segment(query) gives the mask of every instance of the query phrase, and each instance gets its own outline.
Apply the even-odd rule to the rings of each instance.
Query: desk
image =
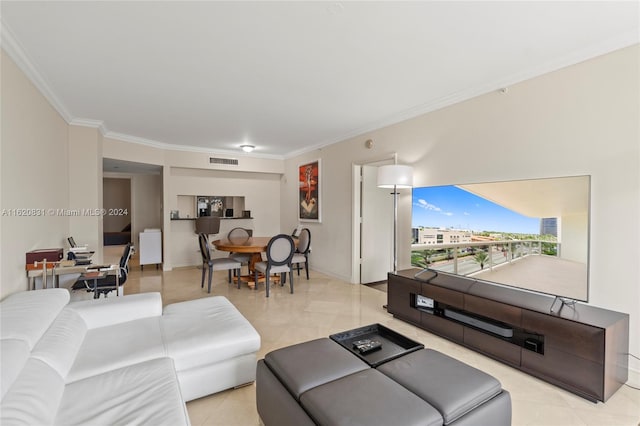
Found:
[[[249,265],[249,270],[252,275],[253,273],[255,263],[262,261],[262,252],[266,252],[268,244],[272,237],[251,237],[247,238],[239,238],[214,240],[212,243],[215,248],[220,251],[225,251],[239,253],[250,253],[252,256]],[[242,276],[243,280],[247,281],[250,287],[255,286],[254,275]],[[297,247],[298,240],[294,238],[294,243]]]
[[[91,267],[95,267],[96,265],[59,266],[57,266],[53,262],[53,268],[51,262],[47,262],[46,277],[53,277],[53,283],[52,287],[59,288],[59,281],[58,277],[62,275],[77,274],[83,274]],[[27,267],[27,275],[29,282],[28,290],[35,290],[35,278],[39,277],[43,277],[43,270],[41,265],[36,269],[31,268],[31,263]],[[118,274],[119,268],[112,265],[107,274]],[[43,278],[43,288],[47,288],[46,282]]]
[[[56,266],[56,264],[51,262],[47,262],[46,277],[53,277],[53,287],[57,288],[59,287],[58,278],[60,275],[75,274],[80,274],[86,272],[88,265],[69,266],[65,267]],[[35,269],[31,268],[31,264],[27,265],[27,275],[29,282],[29,290],[35,290],[35,278],[39,277],[43,277],[43,272],[42,266],[39,262]],[[47,288],[46,280],[43,278],[43,288]]]

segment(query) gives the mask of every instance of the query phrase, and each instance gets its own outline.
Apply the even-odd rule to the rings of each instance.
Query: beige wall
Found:
[[[252,212],[253,220],[223,219],[224,225],[221,225],[221,233],[235,225],[252,228],[255,235],[274,235],[280,232],[280,175],[272,173],[231,172],[214,170],[191,169],[178,167],[172,167],[168,176],[165,180],[165,190],[168,195],[168,204],[165,217],[168,218],[170,210],[178,209],[178,196],[216,195],[235,196],[245,197],[245,209]],[[198,252],[198,245],[193,221],[168,221],[169,236],[172,240],[165,252],[165,268],[194,265],[201,261]]]
[[[69,150],[69,209],[80,211],[80,215],[73,215],[69,217],[69,232],[78,243],[85,244],[96,253],[91,257],[94,262],[102,262],[103,256],[102,250],[104,214],[95,212],[100,212],[103,206],[102,136],[98,129],[70,125],[68,135]]]
[[[139,248],[139,233],[144,231],[147,228],[162,228],[162,177],[158,174],[138,174],[131,177],[132,187],[132,210],[133,214],[132,223],[132,240],[135,246]]]
[[[69,219],[63,215],[57,215],[48,209],[69,208],[69,192],[68,127],[66,123],[6,54],[2,50],[1,57],[1,147],[1,209],[7,209],[0,219],[1,226],[0,297],[27,289],[25,269],[25,252],[36,249],[57,247],[68,248],[66,241],[69,231]],[[33,216],[12,216],[11,209],[41,209],[45,215]]]
[[[640,354],[640,247],[640,181],[639,76],[640,49],[638,45],[512,86],[506,94],[494,92],[357,137],[287,161],[282,200],[282,227],[286,229],[296,225],[296,164],[320,157],[325,171],[322,181],[324,187],[323,224],[312,226],[313,251],[310,262],[315,269],[346,279],[351,277],[352,226],[351,213],[351,165],[398,153],[399,163],[413,165],[415,186],[423,186],[591,174],[590,303],[631,314],[631,353]],[[403,191],[400,204],[400,268],[409,264],[410,191]],[[370,137],[374,142],[373,149],[366,149],[363,142]],[[636,371],[640,370],[637,363],[632,361]]]

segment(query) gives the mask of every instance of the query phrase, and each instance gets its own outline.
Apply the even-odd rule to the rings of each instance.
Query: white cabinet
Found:
[[[139,262],[142,270],[145,264],[156,264],[156,269],[162,262],[162,233],[160,229],[145,229],[145,231],[139,234],[139,249],[140,253]]]

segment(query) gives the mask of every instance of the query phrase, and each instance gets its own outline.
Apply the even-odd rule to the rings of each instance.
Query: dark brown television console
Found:
[[[629,315],[583,304],[562,307],[556,302],[555,314],[550,312],[554,297],[502,286],[441,272],[436,275],[430,271],[421,274],[419,279],[413,278],[421,269],[410,269],[388,274],[388,312],[398,318],[491,357],[592,401],[605,401],[628,380]]]

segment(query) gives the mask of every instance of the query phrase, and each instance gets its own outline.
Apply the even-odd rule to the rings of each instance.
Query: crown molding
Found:
[[[98,129],[103,136],[107,135],[107,130],[105,125],[103,121],[99,120],[88,119],[82,118],[73,118],[69,124],[77,126],[94,128]]]
[[[21,70],[66,122],[69,123],[72,121],[72,115],[65,106],[62,101],[58,98],[50,87],[46,80],[37,70],[33,63],[23,49],[10,29],[0,16],[0,33],[2,49],[7,53]]]

